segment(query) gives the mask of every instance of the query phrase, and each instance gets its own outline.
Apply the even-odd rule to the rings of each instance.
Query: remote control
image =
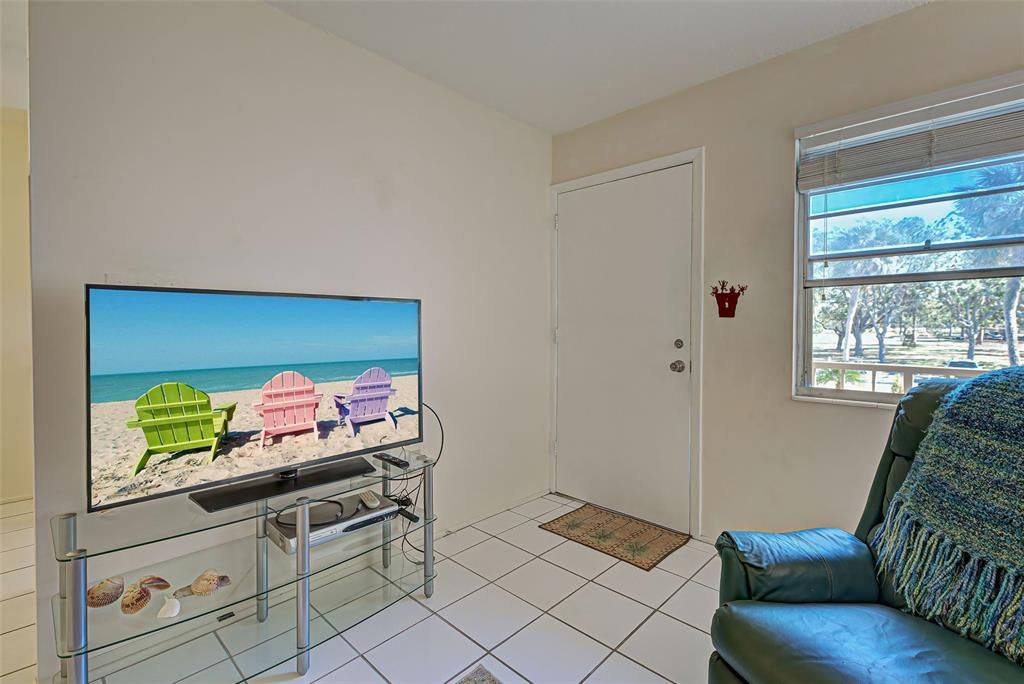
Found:
[[[369,509],[375,509],[379,507],[381,503],[380,499],[372,491],[366,490],[359,494],[360,501]]]
[[[374,453],[373,457],[383,462],[405,469],[409,468],[409,462],[403,459],[384,453]]]

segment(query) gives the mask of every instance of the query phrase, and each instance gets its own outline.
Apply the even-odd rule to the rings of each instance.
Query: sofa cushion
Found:
[[[747,601],[735,601],[723,605],[715,614],[712,627],[712,639],[717,650],[732,669],[750,684],[809,682],[820,684],[859,682],[906,684],[910,682],[993,684],[1024,684],[1024,669],[1001,656],[940,626],[880,604],[788,604]]]

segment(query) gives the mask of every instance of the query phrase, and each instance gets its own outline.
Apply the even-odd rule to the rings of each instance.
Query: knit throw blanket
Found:
[[[1024,663],[1024,416],[1024,367],[1014,367],[984,374],[952,391],[937,411],[902,487],[898,490],[875,537],[871,541],[879,574],[888,576],[908,603],[907,611],[943,625],[998,652],[1018,663]]]

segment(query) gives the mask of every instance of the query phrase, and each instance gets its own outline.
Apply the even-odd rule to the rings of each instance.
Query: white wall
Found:
[[[821,525],[855,526],[893,414],[889,410],[805,403],[792,400],[794,181],[793,128],[1024,68],[1024,2],[935,2],[554,138],[553,173],[556,183],[699,146],[706,146],[705,290],[719,278],[750,285],[733,319],[718,319],[710,296],[705,299],[704,352],[702,533],[713,538],[723,529],[788,529]]]
[[[417,297],[423,298],[424,396],[445,418],[447,443],[436,486],[441,529],[547,489],[549,428],[549,234],[546,193],[550,180],[550,137],[495,113],[260,3],[68,3],[34,2],[31,9],[32,240],[40,624],[40,679],[53,673],[48,601],[57,584],[45,521],[51,514],[85,509],[83,283],[106,280],[202,287]],[[157,501],[124,509],[155,529],[181,502]],[[437,433],[427,418],[429,444],[436,447]],[[258,336],[261,321],[239,321]]]

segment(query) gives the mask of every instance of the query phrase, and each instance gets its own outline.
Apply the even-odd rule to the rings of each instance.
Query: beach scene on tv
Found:
[[[95,509],[267,471],[282,470],[316,460],[419,438],[419,302],[194,292],[90,288],[89,299],[90,503]]]

